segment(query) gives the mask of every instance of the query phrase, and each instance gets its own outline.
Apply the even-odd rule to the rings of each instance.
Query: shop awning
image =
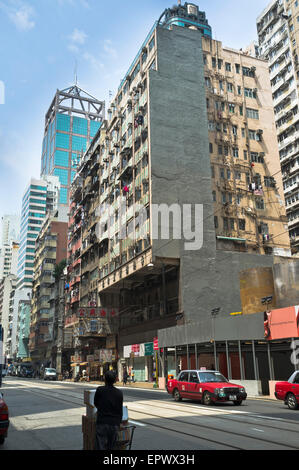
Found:
[[[71,366],[72,367],[74,367],[80,364],[75,363],[72,363]]]
[[[224,240],[228,240],[242,242],[246,242],[246,239],[240,238],[230,237],[218,236],[215,238],[222,240],[222,239]]]
[[[88,362],[84,362],[82,363],[78,364],[81,366],[88,365]]]

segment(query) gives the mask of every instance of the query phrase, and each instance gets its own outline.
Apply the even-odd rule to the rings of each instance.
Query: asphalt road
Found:
[[[177,404],[165,391],[132,388],[128,387],[121,387],[124,393],[124,400],[129,410],[129,419],[136,427],[132,450],[231,450],[235,449],[262,450],[290,450],[299,449],[299,411],[290,411],[282,402],[262,399],[249,399],[240,407],[236,407],[232,404],[224,404],[206,407],[197,402],[185,400]],[[8,377],[4,381],[2,390],[10,411],[10,425],[8,438],[0,449],[7,450],[82,450],[82,417],[85,413],[85,406],[83,402],[83,389],[96,388],[96,385],[89,384],[60,382],[45,382],[40,380],[24,379]]]

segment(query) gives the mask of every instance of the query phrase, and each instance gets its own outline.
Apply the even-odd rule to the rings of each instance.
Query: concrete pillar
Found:
[[[190,365],[189,350],[189,346],[187,343],[187,368],[190,369]]]
[[[197,344],[195,344],[195,366],[197,370],[198,368],[198,355],[197,348]]]
[[[214,366],[215,370],[218,370],[217,361],[217,351],[216,342],[215,339],[213,344],[214,348]]]
[[[238,341],[239,358],[240,364],[240,368],[241,380],[245,380],[245,374],[243,364],[242,356],[241,341]]]
[[[232,379],[231,372],[231,368],[229,354],[228,341],[224,342],[226,343],[226,357],[227,363],[228,379],[230,380]]]
[[[258,380],[258,373],[256,357],[255,352],[255,342],[256,341],[252,340],[252,344],[253,360],[254,374],[255,380]]]
[[[275,380],[274,377],[273,365],[272,363],[271,356],[271,352],[270,343],[268,340],[267,346],[268,362],[269,370],[269,374],[270,380]]]

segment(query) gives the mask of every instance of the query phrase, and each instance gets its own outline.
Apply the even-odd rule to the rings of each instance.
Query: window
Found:
[[[242,134],[242,137],[245,138],[246,136],[245,132],[245,128],[242,128],[242,132],[241,130]]]
[[[241,93],[242,95],[241,86],[238,86],[238,94],[240,97]]]
[[[216,191],[214,191],[212,192],[213,198],[213,202],[216,202]]]
[[[225,204],[226,204],[226,193],[222,192],[221,195],[222,193],[222,203]]]
[[[224,168],[220,168],[220,178],[224,179],[225,177],[225,175]]]
[[[230,113],[235,113],[235,104],[231,103],[228,103],[228,109]]]
[[[236,137],[237,133],[237,128],[238,130],[237,126],[233,125],[232,127],[232,131],[233,135],[235,135]]]
[[[223,149],[221,145],[218,145],[218,154],[221,155],[223,154]]]
[[[227,173],[227,179],[231,179],[231,172],[228,168]]]
[[[248,88],[244,88],[244,93],[245,97],[252,98],[256,98],[256,91],[252,89]]]
[[[240,157],[239,156],[239,150],[236,146],[234,149],[233,147],[233,156],[236,158]]]
[[[223,60],[222,59],[218,59],[218,69],[220,70],[222,68]]]
[[[255,76],[255,67],[250,68],[246,67],[244,67],[242,68],[243,74],[244,76],[253,77]]]
[[[240,71],[240,64],[235,64],[236,73],[238,73],[239,75]]]
[[[235,229],[235,223],[234,219],[230,218],[230,229],[233,230]]]
[[[215,178],[215,173],[214,166],[211,166],[211,170],[212,178]]]
[[[231,83],[227,83],[227,91],[233,93],[234,89],[233,91],[233,84]]]
[[[231,64],[226,62],[225,65],[225,70],[229,72],[231,72]]]
[[[216,58],[214,57],[212,57],[212,67],[215,68],[216,68]]]
[[[216,216],[214,216],[214,225],[217,230],[218,227],[218,217]]]
[[[239,106],[239,112],[240,116],[243,116],[243,106]]]
[[[235,174],[235,179],[237,180],[241,180],[241,172],[240,171],[236,171]]]
[[[228,218],[223,218],[223,229],[227,231],[228,229]]]
[[[199,379],[197,373],[195,372],[190,372],[190,376],[189,381],[192,383],[199,383]]]
[[[245,219],[240,219],[238,220],[239,224],[239,229],[243,231],[245,231],[246,227],[246,223]]]
[[[264,210],[265,208],[264,199],[259,197],[257,198],[256,199],[256,208],[260,210]]]
[[[246,112],[247,118],[254,119],[259,119],[259,111],[257,110],[252,109],[248,108],[246,108]]]
[[[209,149],[210,153],[213,153],[213,144],[211,143],[209,143]]]
[[[182,372],[180,375],[178,380],[182,382],[188,382],[188,374],[189,376],[188,372]]]

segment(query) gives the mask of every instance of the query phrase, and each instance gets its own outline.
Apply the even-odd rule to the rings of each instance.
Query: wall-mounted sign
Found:
[[[153,356],[154,352],[154,344],[152,343],[145,343],[144,347],[144,352],[145,356]]]

